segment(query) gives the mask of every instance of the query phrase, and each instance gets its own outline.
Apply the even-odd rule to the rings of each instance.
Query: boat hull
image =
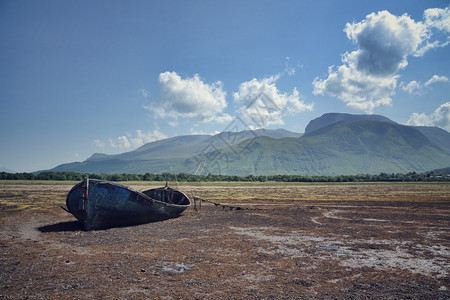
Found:
[[[169,188],[153,189],[143,192],[136,191],[127,187],[113,182],[96,180],[86,180],[74,186],[68,194],[66,201],[67,208],[77,219],[83,223],[85,229],[89,230],[146,223],[156,221],[172,218],[179,216],[184,210],[190,206],[190,202],[187,196],[180,192]],[[162,200],[148,195],[157,194],[155,190],[161,191]],[[175,199],[176,203],[164,202],[164,197]]]

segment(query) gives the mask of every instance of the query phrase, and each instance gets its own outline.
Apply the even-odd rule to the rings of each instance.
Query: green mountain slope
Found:
[[[292,137],[300,137],[302,134],[292,132],[282,129],[272,130],[258,129],[260,130],[233,132],[225,132],[215,135],[197,135],[179,136],[149,143],[146,144],[133,151],[115,155],[111,155],[96,153],[83,162],[77,162],[59,165],[50,171],[68,171],[94,173],[105,173],[109,174],[118,173],[158,173],[169,172],[173,173],[184,172],[190,173],[194,172],[193,167],[185,164],[185,160],[196,155],[209,152],[218,149],[230,147],[243,141],[263,136],[267,136],[275,138]]]
[[[222,157],[206,169],[212,173],[217,172],[220,167],[221,174],[228,174],[245,175],[250,174],[261,175],[268,174],[335,175],[357,174],[361,173],[378,174],[382,172],[391,173],[416,171],[421,172],[445,166],[450,165],[450,154],[432,143],[425,135],[415,128],[387,122],[371,121],[360,121],[356,120],[333,123],[312,132],[308,135],[298,138],[286,138],[275,140],[268,137],[257,138],[250,144],[244,143],[236,146],[237,151],[221,150],[220,155],[209,154],[208,157]],[[198,156],[190,160],[191,164],[203,160],[207,165],[210,161],[207,157]]]
[[[386,122],[394,124],[398,124],[397,123],[383,116],[379,115],[359,115],[340,113],[327,113],[319,117],[314,119],[309,122],[305,129],[305,136],[309,135],[314,131],[332,124],[344,121],[360,120],[373,121]],[[432,142],[436,145],[445,150],[450,152],[450,133],[442,129],[437,127],[421,126],[413,126],[418,129]]]
[[[211,144],[216,148],[222,148],[234,145],[245,140],[261,136],[267,136],[275,138],[292,137],[298,137],[302,135],[282,129],[272,130],[267,130],[259,129],[259,130],[235,132],[223,132],[216,135],[193,135],[179,136],[148,143],[133,151],[115,155],[109,155],[97,153],[87,159],[87,161],[124,160],[128,161],[139,160],[171,159],[182,158],[187,158],[209,150]]]
[[[418,126],[414,127],[416,128],[420,131],[426,136],[435,144],[441,148],[449,152],[450,152],[450,133],[442,129],[437,127]]]
[[[121,160],[125,161],[142,160],[162,159],[185,158],[197,154],[207,145],[207,141],[212,137],[208,135],[190,135],[188,136],[179,136],[148,143],[133,151],[128,152],[116,155],[95,154],[86,160],[89,161]]]
[[[307,133],[303,135],[283,130],[260,130],[236,132],[226,132],[215,135],[200,135],[180,136],[149,143],[133,151],[115,155],[111,155],[96,153],[84,162],[71,163],[58,166],[50,171],[70,171],[92,173],[178,173],[182,172],[187,173],[245,175],[293,174],[306,175],[342,175],[364,173],[374,174],[408,172],[412,171],[421,172],[450,166],[450,133],[437,127],[415,127],[400,125],[382,116],[337,114],[326,114],[310,122]]]
[[[103,173],[108,174],[119,174],[123,173],[138,174],[144,174],[148,172],[153,173],[163,173],[167,172],[172,173],[179,173],[180,169],[178,166],[182,165],[185,159],[160,159],[138,160],[125,160],[112,159],[108,160],[89,161],[69,163],[60,165],[50,170],[51,171],[71,171],[75,172],[99,174]]]

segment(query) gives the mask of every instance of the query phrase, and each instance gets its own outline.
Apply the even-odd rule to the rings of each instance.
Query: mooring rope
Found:
[[[199,201],[199,209],[201,209],[201,203],[203,202],[210,203],[216,206],[217,207],[222,207],[223,210],[227,209],[230,210],[256,210],[259,208],[244,208],[239,206],[235,206],[223,204],[208,200],[198,197],[195,196],[193,197],[194,201],[194,210],[198,211],[197,210],[196,202]]]

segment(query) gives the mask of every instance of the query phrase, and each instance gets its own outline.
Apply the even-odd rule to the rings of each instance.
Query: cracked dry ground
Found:
[[[296,299],[399,299],[403,298],[424,299],[450,299],[450,184],[309,184],[287,185],[272,184],[258,185],[183,185],[178,187],[189,195],[231,205],[238,205],[249,210],[229,210],[203,203],[200,212],[189,209],[179,218],[137,226],[85,232],[73,217],[59,208],[72,184],[18,184],[3,182],[0,187],[0,298],[13,299],[73,299]],[[133,185],[138,190],[145,186]]]

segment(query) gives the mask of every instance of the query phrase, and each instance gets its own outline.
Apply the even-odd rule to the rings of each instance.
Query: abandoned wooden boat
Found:
[[[177,217],[186,209],[190,206],[190,199],[182,192],[171,188],[166,185],[165,187],[151,189],[140,192],[123,185],[114,182],[91,179],[86,179],[73,187],[69,192],[66,199],[66,203],[68,211],[83,223],[85,229],[89,230],[146,223],[156,221]]]

